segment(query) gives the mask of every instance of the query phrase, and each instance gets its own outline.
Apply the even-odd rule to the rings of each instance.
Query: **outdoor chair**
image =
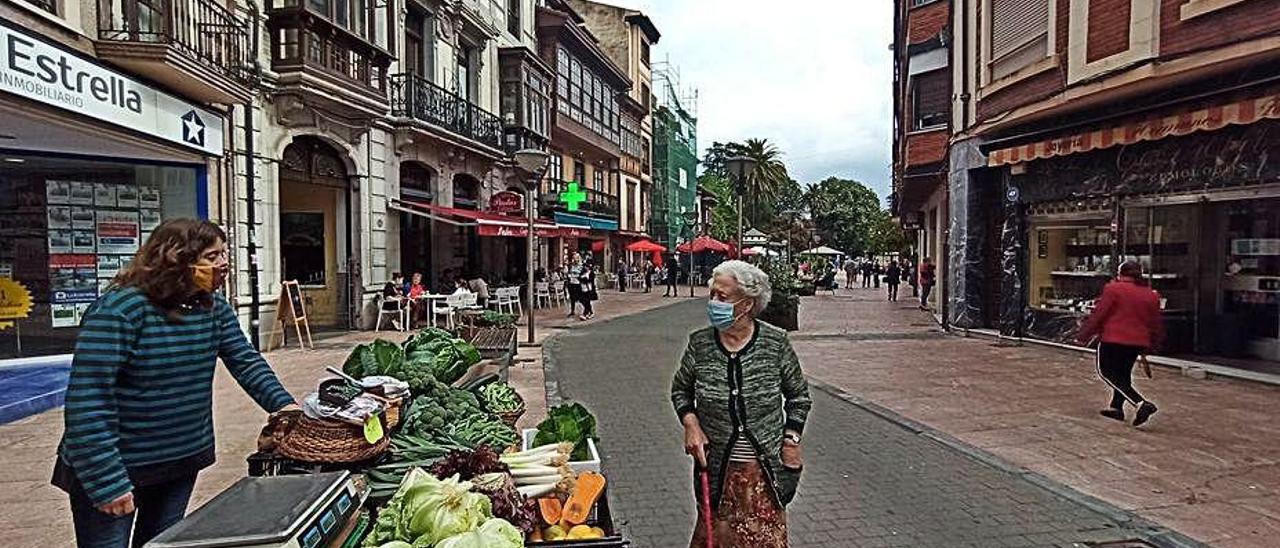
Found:
[[[385,317],[389,315],[394,317],[392,326],[396,326],[395,321],[399,321],[398,330],[408,330],[409,310],[406,301],[399,299],[394,300],[395,307],[390,309],[384,306],[388,301],[381,295],[374,301],[379,311],[375,323],[375,333],[380,330],[381,323]]]
[[[563,280],[551,281],[549,287],[552,306],[558,307],[562,306],[566,303],[567,299],[565,292],[565,286]]]
[[[489,304],[499,313],[515,314],[518,298],[518,293],[519,289],[516,287],[505,287],[496,289]]]
[[[534,305],[545,308],[549,308],[551,305],[551,296],[549,284],[548,282],[535,282],[535,294]]]
[[[455,329],[455,312],[460,309],[466,307],[466,294],[453,294],[447,296],[442,303],[437,302],[432,311],[434,317],[445,316],[445,325],[449,329]]]

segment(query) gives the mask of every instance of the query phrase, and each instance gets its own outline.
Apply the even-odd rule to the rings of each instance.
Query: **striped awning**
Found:
[[[988,157],[988,166],[992,167],[1103,149],[1173,136],[1182,136],[1197,132],[1218,130],[1228,125],[1245,125],[1264,119],[1280,119],[1280,93],[1277,93],[1169,116],[1139,121],[1119,126],[1030,143],[991,151]]]

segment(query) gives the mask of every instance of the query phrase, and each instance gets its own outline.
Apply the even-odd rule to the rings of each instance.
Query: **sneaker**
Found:
[[[1153,415],[1159,410],[1155,405],[1148,401],[1144,401],[1139,407],[1136,414],[1133,422],[1133,426],[1140,426],[1148,421],[1152,415]]]
[[[1100,411],[1100,415],[1115,420],[1123,422],[1125,421],[1125,418],[1123,409],[1112,408],[1108,408]]]

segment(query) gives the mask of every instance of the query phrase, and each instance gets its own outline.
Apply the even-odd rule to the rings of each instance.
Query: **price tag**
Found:
[[[377,416],[371,416],[364,422],[364,436],[367,442],[371,444],[375,444],[383,438],[384,434],[381,423]]]

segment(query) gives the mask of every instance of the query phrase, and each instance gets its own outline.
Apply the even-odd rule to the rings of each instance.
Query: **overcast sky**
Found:
[[[679,70],[684,85],[698,88],[699,146],[703,150],[712,142],[765,137],[779,146],[793,177],[805,185],[833,175],[863,181],[884,197],[889,191],[892,99],[891,95],[892,59],[888,47],[892,39],[892,3],[888,0],[802,0],[794,2],[746,0],[602,0],[646,11],[663,36],[654,50],[654,61],[670,60]]]

